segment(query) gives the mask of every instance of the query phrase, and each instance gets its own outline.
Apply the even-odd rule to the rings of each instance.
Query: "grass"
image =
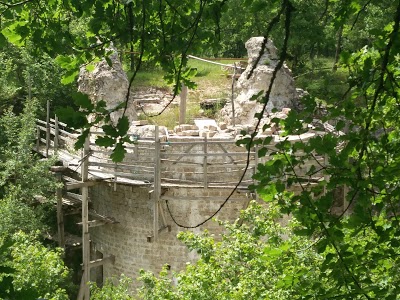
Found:
[[[192,59],[189,59],[189,66],[197,69],[197,74],[192,80],[196,83],[197,88],[193,90],[189,90],[186,115],[186,123],[193,123],[193,119],[203,117],[215,118],[215,111],[208,111],[202,112],[199,104],[202,100],[210,98],[226,98],[230,97],[231,85],[231,79],[228,78],[229,71],[223,70],[221,66]],[[134,83],[134,89],[139,89],[151,87],[155,87],[165,89],[171,91],[171,86],[168,86],[163,80],[163,72],[159,69],[150,69],[140,71],[136,76]],[[150,123],[173,128],[179,122],[179,106],[172,105],[159,116],[148,118],[144,116],[140,118],[149,120]],[[231,64],[234,62],[227,60],[221,60],[220,63]],[[133,75],[128,73],[128,77]]]
[[[147,119],[151,125],[152,124],[161,126],[165,126],[170,129],[179,124],[179,106],[171,106],[160,115],[149,118],[142,115],[140,118]],[[192,105],[187,105],[186,116],[186,123],[190,123],[189,124],[193,123],[194,119],[202,117],[199,106],[192,103]]]

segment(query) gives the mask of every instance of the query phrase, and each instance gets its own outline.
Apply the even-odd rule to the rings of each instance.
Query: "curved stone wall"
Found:
[[[102,184],[91,188],[90,196],[92,208],[99,214],[113,218],[120,223],[91,228],[91,235],[92,247],[106,256],[111,254],[115,256],[115,264],[108,263],[103,266],[104,277],[118,276],[124,274],[134,278],[138,276],[140,268],[158,273],[164,264],[169,264],[172,271],[178,271],[183,269],[188,261],[194,261],[197,253],[190,253],[187,249],[176,237],[178,232],[185,229],[178,227],[172,220],[166,208],[165,200],[161,201],[167,224],[171,226],[171,232],[163,230],[156,241],[148,243],[148,236],[152,236],[153,216],[153,201],[150,196],[151,187],[141,187],[118,184],[115,188],[113,184]],[[231,191],[230,189],[211,188],[207,189],[197,188],[178,188],[163,189],[163,197],[168,200],[170,210],[175,220],[179,223],[190,226],[195,225],[212,215],[220,206],[223,201]],[[247,204],[249,199],[245,193],[236,192],[217,216],[220,220],[234,220],[239,217],[239,212]],[[210,221],[200,227],[191,231],[198,232],[207,228],[212,233],[218,235],[222,230],[215,221]],[[162,226],[162,219],[160,215],[160,226]],[[134,282],[135,287],[140,282]],[[94,272],[100,268],[93,268]]]

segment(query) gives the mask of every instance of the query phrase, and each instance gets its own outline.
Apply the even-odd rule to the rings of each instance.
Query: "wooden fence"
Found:
[[[249,152],[243,147],[236,146],[234,140],[203,139],[199,138],[194,139],[174,138],[167,139],[161,133],[156,125],[153,138],[142,138],[132,137],[132,143],[126,144],[126,154],[124,160],[116,164],[109,158],[113,148],[98,147],[95,143],[96,137],[105,133],[99,131],[90,133],[89,142],[88,173],[94,177],[111,179],[117,182],[129,182],[158,184],[162,186],[189,186],[203,188],[213,187],[226,188],[233,188],[245,172],[240,187],[245,188],[252,183],[252,176],[258,161],[256,148]],[[75,150],[74,145],[80,133],[75,130],[69,129],[67,125],[61,122],[56,117],[47,121],[37,120],[37,137],[36,150],[46,157],[56,155],[68,167],[79,172],[79,167],[82,161],[82,150]]]

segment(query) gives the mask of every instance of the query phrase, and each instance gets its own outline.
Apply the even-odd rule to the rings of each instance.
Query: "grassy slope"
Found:
[[[197,85],[196,90],[189,90],[188,99],[186,118],[187,123],[192,123],[192,119],[204,116],[213,117],[212,115],[202,113],[199,104],[202,100],[210,98],[223,98],[230,97],[231,85],[231,79],[227,77],[230,71],[223,70],[221,66],[191,59],[188,64],[193,68],[197,68],[197,73],[193,80]],[[135,81],[134,87],[140,89],[154,86],[171,90],[163,81],[163,73],[159,70],[144,70],[137,74]],[[162,125],[171,128],[175,126],[179,119],[179,107],[175,106],[170,106],[162,115],[150,118],[149,121],[154,124]],[[219,61],[219,63],[232,64],[232,61],[224,60]]]

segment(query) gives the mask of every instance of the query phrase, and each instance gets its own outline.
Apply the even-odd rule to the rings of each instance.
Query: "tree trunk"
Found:
[[[341,25],[339,29],[337,38],[336,47],[335,59],[332,70],[334,72],[338,71],[337,70],[337,64],[338,64],[341,51],[342,43],[343,25]]]

